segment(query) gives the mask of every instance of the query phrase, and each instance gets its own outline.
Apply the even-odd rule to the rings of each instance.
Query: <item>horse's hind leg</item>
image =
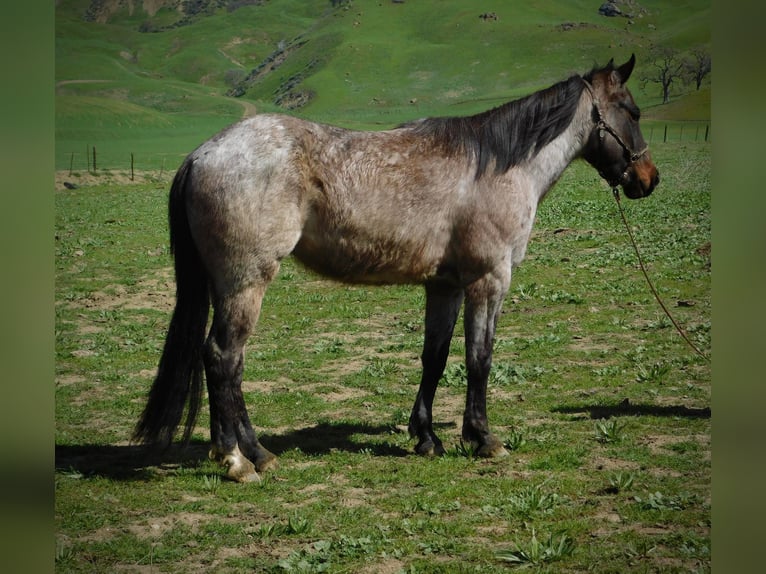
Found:
[[[233,294],[215,297],[213,323],[205,347],[204,359],[210,407],[211,427],[211,446],[210,457],[227,467],[227,477],[239,482],[259,481],[258,473],[276,465],[276,457],[260,444],[250,423],[241,389],[244,360],[244,346],[257,321],[266,287],[265,283],[246,287]]]
[[[432,406],[438,383],[444,371],[455,324],[463,298],[462,290],[442,286],[426,285],[426,313],[424,346],[421,358],[423,368],[420,387],[412,411],[409,423],[410,435],[419,439],[415,449],[416,453],[424,455],[444,455],[444,448],[441,441],[433,431],[432,420]]]

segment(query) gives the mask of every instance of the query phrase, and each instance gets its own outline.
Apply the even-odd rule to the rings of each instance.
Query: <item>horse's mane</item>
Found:
[[[430,138],[450,154],[467,153],[477,160],[476,179],[483,176],[494,161],[495,173],[503,173],[538,152],[563,132],[571,122],[585,85],[581,76],[573,76],[548,88],[490,110],[472,116],[460,117],[439,117],[423,119],[400,126],[412,129],[417,134]]]

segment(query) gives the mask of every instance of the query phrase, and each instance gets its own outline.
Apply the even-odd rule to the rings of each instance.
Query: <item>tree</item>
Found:
[[[711,54],[703,47],[698,47],[693,49],[689,57],[685,60],[684,65],[685,73],[690,82],[694,82],[697,90],[699,90],[703,80],[707,75],[711,73]]]
[[[676,80],[683,79],[684,62],[679,51],[673,48],[665,46],[653,46],[650,50],[649,56],[650,60],[648,67],[644,72],[641,78],[642,87],[645,88],[647,83],[656,83],[660,85],[662,92],[663,104],[669,101],[670,92],[671,86]]]

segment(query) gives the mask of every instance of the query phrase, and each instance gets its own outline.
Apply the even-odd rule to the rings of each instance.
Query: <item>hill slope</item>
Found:
[[[620,7],[633,18],[600,16],[598,0],[545,0],[530,2],[444,0],[438,3],[380,0],[306,2],[299,0],[60,0],[56,6],[57,166],[69,165],[73,153],[82,155],[88,145],[99,145],[105,154],[135,151],[152,158],[181,155],[222,127],[253,111],[279,110],[352,127],[389,126],[418,116],[474,113],[549,85],[573,73],[581,73],[613,57],[619,61],[636,52],[639,74],[651,44],[660,43],[684,50],[710,43],[710,1],[694,0],[675,2],[621,0]],[[657,95],[632,86],[641,106],[657,105]],[[683,103],[675,102],[681,116],[686,114]]]

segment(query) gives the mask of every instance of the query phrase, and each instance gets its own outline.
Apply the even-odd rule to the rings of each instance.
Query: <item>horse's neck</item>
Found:
[[[580,156],[589,135],[594,125],[591,115],[592,103],[592,98],[587,92],[583,92],[580,103],[571,123],[561,134],[542,149],[523,166],[534,188],[539,202],[556,182],[573,160]]]

